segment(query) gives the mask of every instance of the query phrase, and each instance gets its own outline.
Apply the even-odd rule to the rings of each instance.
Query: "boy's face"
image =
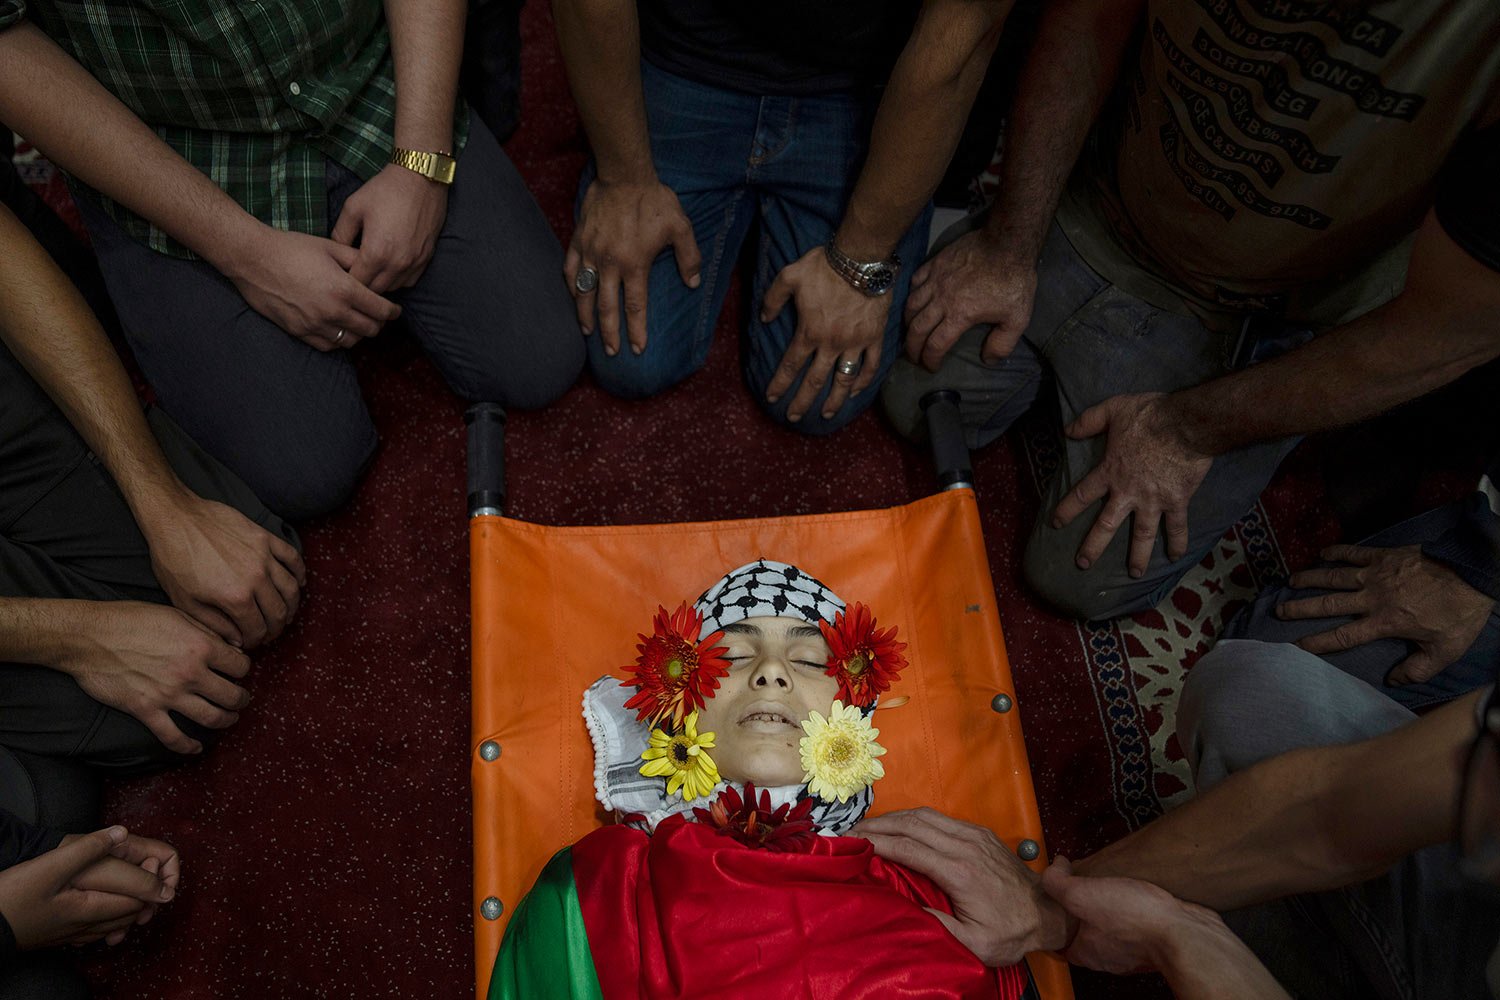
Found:
[[[723,643],[731,671],[699,714],[698,730],[715,732],[716,742],[712,755],[723,778],[736,782],[752,781],[763,787],[802,784],[803,773],[798,745],[804,734],[800,724],[815,710],[826,716],[838,691],[838,682],[825,673],[829,650],[817,627],[800,619],[781,617],[756,617],[725,627]]]

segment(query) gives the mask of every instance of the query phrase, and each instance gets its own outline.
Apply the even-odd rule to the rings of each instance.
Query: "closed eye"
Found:
[[[826,669],[826,663],[818,661],[794,660],[793,662],[800,666],[821,671]]]

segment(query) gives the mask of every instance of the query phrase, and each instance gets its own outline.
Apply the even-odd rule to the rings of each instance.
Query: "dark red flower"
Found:
[[[730,836],[748,846],[783,852],[798,850],[808,845],[818,829],[810,817],[814,804],[813,798],[804,798],[793,807],[789,802],[772,810],[769,792],[760,789],[758,799],[753,782],[745,782],[743,798],[732,784],[724,789],[708,809],[695,808],[694,813],[698,822],[716,827],[719,833]]]
[[[686,715],[701,708],[719,685],[718,678],[729,674],[729,663],[721,657],[726,648],[714,646],[724,635],[718,630],[700,641],[696,638],[702,625],[702,615],[684,602],[671,615],[662,606],[653,619],[654,632],[651,636],[639,635],[637,662],[623,668],[632,678],[621,682],[623,686],[634,686],[638,690],[625,704],[626,709],[639,709],[638,720],[648,720],[654,726],[666,718],[679,727]]]
[[[896,640],[897,627],[877,632],[875,620],[868,607],[861,603],[857,603],[846,612],[837,612],[834,624],[818,623],[830,650],[826,673],[838,679],[839,686],[838,699],[845,704],[863,708],[873,703],[877,696],[889,689],[908,662],[902,653],[908,644]]]

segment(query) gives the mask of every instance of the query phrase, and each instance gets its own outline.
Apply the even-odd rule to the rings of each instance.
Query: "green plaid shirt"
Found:
[[[28,17],[184,157],[258,219],[274,227],[318,235],[328,234],[325,158],[331,158],[367,181],[388,163],[394,134],[395,86],[390,40],[381,0],[248,0],[230,3],[212,0],[0,0],[0,31]],[[92,191],[82,192],[95,199],[134,237],[166,255],[192,257],[191,252],[142,218]],[[460,100],[455,116],[455,154],[465,138],[467,115]]]

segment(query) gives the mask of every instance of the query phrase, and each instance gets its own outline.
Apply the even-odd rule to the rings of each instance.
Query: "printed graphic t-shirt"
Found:
[[[1137,64],[1124,78],[1118,116],[1100,127],[1098,149],[1081,160],[1058,218],[1084,259],[1121,288],[1167,309],[1185,307],[1209,321],[1244,312],[1270,312],[1317,327],[1345,321],[1395,296],[1403,283],[1409,236],[1431,206],[1439,175],[1462,137],[1500,115],[1500,3],[1495,0],[1380,0],[1363,5],[1302,0],[1148,0]]]

